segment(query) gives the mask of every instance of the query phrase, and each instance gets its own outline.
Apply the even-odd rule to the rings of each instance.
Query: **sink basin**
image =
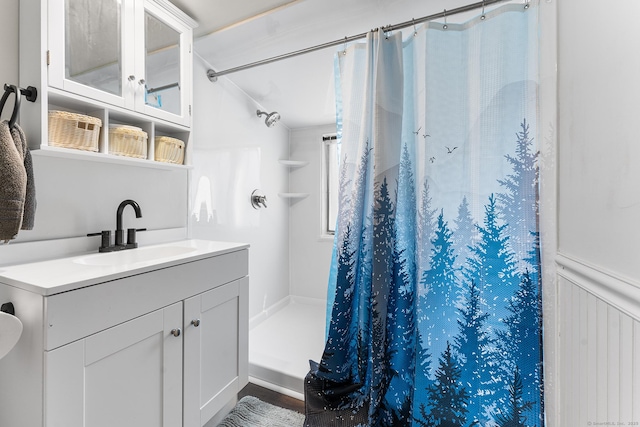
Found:
[[[82,265],[99,266],[126,265],[154,261],[162,259],[186,254],[195,251],[197,248],[178,246],[162,246],[158,247],[154,247],[130,249],[114,252],[89,255],[75,259],[74,262]]]

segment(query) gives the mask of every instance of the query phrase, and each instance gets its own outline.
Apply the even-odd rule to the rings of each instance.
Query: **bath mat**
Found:
[[[302,427],[304,423],[304,415],[297,412],[282,408],[272,405],[252,396],[246,396],[241,399],[230,413],[221,422],[217,427]]]

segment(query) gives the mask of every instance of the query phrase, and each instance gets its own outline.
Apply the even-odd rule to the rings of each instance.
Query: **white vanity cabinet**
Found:
[[[191,50],[192,36],[191,20],[166,2],[155,0],[105,0],[97,1],[75,0],[48,0],[48,33],[49,47],[47,57],[49,72],[49,86],[82,96],[184,125],[190,125]]]
[[[125,426],[148,427],[201,427],[237,399],[237,394],[248,382],[248,251],[246,245],[228,244],[222,249],[207,253],[215,242],[189,241],[187,245],[198,249],[157,266],[145,264],[140,268],[119,267],[116,275],[77,281],[83,286],[61,283],[55,288],[39,288],[29,280],[16,283],[15,279],[34,275],[37,270],[61,271],[59,262],[50,261],[0,270],[0,300],[13,302],[18,316],[25,324],[24,335],[9,355],[0,362],[0,425],[19,425],[23,427],[102,427]],[[92,273],[85,262],[59,260],[67,266],[73,264],[67,275],[74,280]],[[105,270],[113,273],[114,267],[106,266]]]
[[[248,340],[238,341],[239,331],[248,331],[248,312],[244,304],[248,299],[248,277],[215,289],[185,300],[184,305],[184,422],[183,427],[201,427],[224,407],[248,382],[248,364],[244,363],[245,355],[248,355]],[[229,319],[239,319],[239,322],[229,322]]]
[[[175,332],[181,328],[182,306],[177,303],[45,353],[45,410],[47,427],[69,427],[92,426],[99,427],[132,425],[139,426],[180,426],[182,415],[182,337]]]

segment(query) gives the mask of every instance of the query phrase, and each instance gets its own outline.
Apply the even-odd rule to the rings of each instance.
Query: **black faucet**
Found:
[[[109,252],[135,248],[138,246],[136,239],[136,231],[144,231],[147,229],[145,228],[138,229],[132,228],[127,229],[127,244],[124,243],[124,231],[122,225],[122,214],[125,207],[130,204],[135,211],[136,217],[141,219],[142,215],[140,207],[134,200],[127,199],[120,203],[117,209],[116,218],[115,244],[111,246],[111,233],[108,229],[98,233],[91,233],[86,236],[96,236],[100,235],[102,237],[101,244],[99,248],[99,252]]]
[[[124,209],[127,205],[131,205],[135,211],[136,218],[141,218],[142,216],[141,210],[137,202],[130,199],[127,199],[120,203],[117,209],[116,219],[115,242],[116,246],[124,246],[123,239],[124,231],[122,227],[122,214]],[[128,237],[134,236],[134,241],[128,241],[126,246],[133,245],[129,247],[137,247],[137,243],[135,241],[135,229],[128,229]]]

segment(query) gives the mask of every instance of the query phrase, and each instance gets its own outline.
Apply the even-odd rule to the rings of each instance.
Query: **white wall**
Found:
[[[196,57],[194,64],[193,169],[192,173],[190,203],[190,217],[193,237],[198,238],[249,243],[251,247],[249,268],[250,282],[249,314],[252,318],[289,295],[288,224],[289,215],[288,202],[278,197],[278,193],[287,191],[288,181],[288,171],[277,162],[288,157],[288,129],[281,122],[272,128],[266,128],[263,118],[258,118],[256,114],[259,105],[224,77],[212,84],[206,76],[206,66]],[[250,197],[253,189],[260,189],[267,198],[267,208],[256,210],[250,205]],[[209,198],[211,209],[207,211],[206,202]],[[199,185],[202,190],[198,196]]]
[[[4,84],[18,84],[19,78],[19,66],[18,62],[19,40],[18,31],[19,1],[5,1],[2,5],[2,9],[3,23],[0,27],[0,40],[2,40],[2,44],[0,44],[0,53],[3,59],[0,63],[0,90],[3,94]],[[4,119],[9,119],[11,115],[13,98],[6,103],[11,105],[5,107],[0,118]]]
[[[87,233],[115,228],[116,209],[120,202],[128,198],[136,200],[141,206],[143,217],[136,220],[132,208],[126,208],[124,216],[124,227],[148,228],[148,232],[140,233],[138,239],[141,244],[186,237],[187,217],[188,171],[169,171],[57,158],[43,157],[34,152],[33,157],[37,204],[34,230],[20,232],[17,239],[8,245],[0,245],[0,265],[19,263],[67,255],[74,252],[96,250],[100,244],[99,237],[86,237]],[[3,23],[0,27],[0,58],[0,92],[5,83],[18,85],[19,81],[19,1],[3,2]],[[11,115],[14,95],[10,95],[1,118],[6,119]],[[170,229],[176,231],[167,233]]]
[[[585,2],[578,0],[558,1],[558,144],[559,148],[558,187],[558,316],[558,378],[552,386],[558,389],[557,426],[574,426],[601,423],[616,425],[640,422],[640,268],[640,167],[640,147],[637,124],[640,113],[640,58],[638,51],[640,4],[633,0],[622,0],[615,2]]]
[[[637,122],[640,115],[640,56],[636,52],[638,47],[636,43],[640,34],[635,18],[640,15],[640,3],[632,0],[616,1],[615,25],[605,26],[605,15],[611,12],[611,5],[605,2],[583,6],[578,14],[574,8],[585,2],[570,0],[559,3],[559,49],[560,161],[560,219],[559,248],[560,252],[588,261],[637,281],[640,276],[640,229],[637,225],[640,211],[640,147]]]
[[[290,203],[290,235],[291,295],[326,300],[328,279],[333,243],[333,238],[321,237],[322,225],[322,152],[323,146],[322,135],[336,132],[335,124],[323,126],[293,130],[290,136],[290,157],[294,160],[308,161],[310,163],[303,167],[290,169],[290,186],[289,191],[295,193],[309,193],[309,197],[302,199],[293,199]]]

